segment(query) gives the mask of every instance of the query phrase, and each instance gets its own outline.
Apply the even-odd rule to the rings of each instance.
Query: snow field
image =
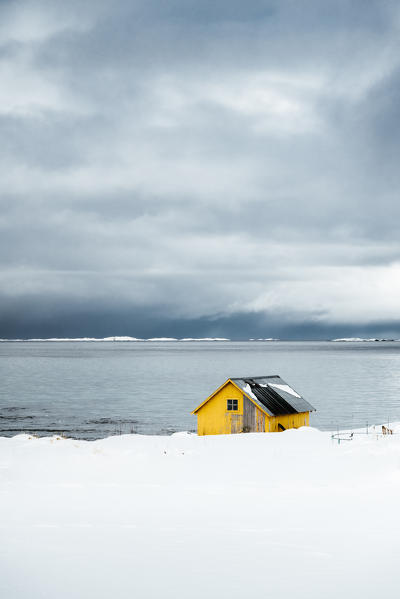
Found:
[[[253,434],[207,437],[181,433],[167,437],[127,435],[89,442],[55,438],[35,438],[25,435],[0,440],[0,596],[6,599],[30,598],[170,598],[335,597],[339,594],[367,597],[398,593],[397,567],[400,557],[400,522],[398,518],[400,493],[400,435],[377,438],[374,434],[357,437],[351,442],[333,443],[330,434],[309,427],[277,434]]]

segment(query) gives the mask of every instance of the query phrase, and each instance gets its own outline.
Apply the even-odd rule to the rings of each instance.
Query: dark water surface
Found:
[[[229,377],[279,374],[318,409],[310,424],[323,429],[350,428],[375,423],[400,420],[400,343],[260,342],[1,342],[0,347],[0,436],[9,436],[28,431],[47,436],[60,431],[73,438],[93,439],[121,433],[167,434],[180,430],[196,430],[196,420],[189,412]]]

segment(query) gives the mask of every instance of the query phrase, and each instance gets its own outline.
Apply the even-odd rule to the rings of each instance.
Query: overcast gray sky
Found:
[[[189,336],[222,335],[240,339],[254,336],[311,337],[352,334],[400,334],[400,202],[400,3],[382,0],[243,0],[43,1],[1,1],[0,10],[0,337],[58,336],[157,335]]]

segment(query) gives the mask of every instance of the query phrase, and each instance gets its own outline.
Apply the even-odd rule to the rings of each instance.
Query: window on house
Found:
[[[238,400],[236,399],[228,399],[227,402],[227,410],[230,411],[237,411],[238,409]]]

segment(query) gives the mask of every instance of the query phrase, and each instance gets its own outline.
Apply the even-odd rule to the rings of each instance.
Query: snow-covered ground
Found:
[[[400,585],[397,566],[400,562],[400,435],[378,437],[374,434],[355,436],[352,441],[338,443],[327,433],[305,428],[277,434],[247,434],[231,436],[203,437],[182,433],[167,437],[128,435],[90,442],[51,438],[33,438],[26,435],[0,439],[0,597],[5,599],[156,598],[275,598],[298,597],[317,598],[398,596]]]

